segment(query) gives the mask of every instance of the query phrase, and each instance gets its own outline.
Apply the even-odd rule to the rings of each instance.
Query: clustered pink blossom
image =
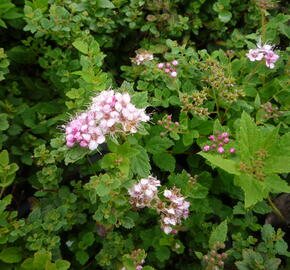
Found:
[[[131,203],[140,208],[147,207],[145,206],[150,207],[152,201],[157,198],[158,187],[161,186],[160,181],[155,178],[156,177],[150,176],[149,177],[145,179],[145,178],[142,179],[130,189],[128,190],[129,194],[131,197]]]
[[[161,214],[161,227],[163,231],[167,234],[171,233],[175,234],[178,231],[173,227],[181,224],[181,219],[187,219],[189,214],[189,209],[190,203],[180,194],[180,190],[175,187],[164,191],[164,197],[167,199],[162,201],[157,195],[158,191],[158,187],[160,186],[160,181],[150,175],[147,179],[142,179],[130,189],[128,191],[131,197],[131,203],[137,207],[142,208],[146,206],[154,209]]]
[[[77,143],[82,147],[86,147],[94,151],[98,146],[100,144],[104,143],[106,139],[105,136],[109,134],[111,135],[117,132],[125,132],[136,133],[140,122],[146,122],[150,119],[145,113],[145,109],[137,109],[131,102],[131,96],[127,93],[122,94],[120,93],[116,93],[112,90],[106,90],[108,91],[103,91],[98,95],[92,99],[92,102],[88,109],[75,117],[65,126],[66,138],[66,143],[68,147],[72,147]]]
[[[274,63],[279,59],[279,55],[275,54],[273,50],[273,46],[266,44],[262,46],[262,45],[258,43],[256,49],[250,49],[248,53],[246,54],[250,61],[261,61],[263,58],[265,61],[265,63],[268,68],[272,69],[275,67]]]
[[[229,135],[227,132],[223,132],[223,133],[216,135],[218,136],[213,135],[209,135],[209,140],[213,143],[209,144],[208,144],[203,147],[203,151],[207,152],[214,151],[221,154],[225,153],[226,150],[224,146],[230,142]],[[236,149],[234,148],[230,148],[229,151],[232,155],[233,154],[236,152]]]
[[[185,199],[180,193],[180,190],[174,187],[172,190],[164,190],[164,197],[166,197],[169,201],[169,205],[163,209],[161,211],[161,226],[164,232],[167,234],[174,232],[174,230],[172,226],[175,226],[182,223],[181,218],[186,219],[188,218],[189,213],[189,209],[190,203],[187,201]]]
[[[169,62],[167,63],[161,63],[157,64],[157,66],[159,69],[163,69],[164,72],[168,74],[170,74],[170,76],[174,78],[177,77],[178,74],[176,69],[175,67],[179,65],[179,62],[177,60],[173,60],[170,64]]]

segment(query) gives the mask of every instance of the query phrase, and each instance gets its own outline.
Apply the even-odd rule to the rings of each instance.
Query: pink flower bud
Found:
[[[218,140],[222,140],[223,138],[220,134],[217,138]]]
[[[166,66],[169,67],[172,65],[170,63],[166,63]]]
[[[169,73],[170,71],[171,70],[167,68],[165,69],[164,70],[165,73]]]
[[[223,142],[219,142],[218,145],[219,146],[223,146],[225,144]]]
[[[215,147],[216,149],[216,144],[213,144],[211,147],[214,149]]]
[[[172,60],[172,65],[175,66],[176,66],[180,63],[176,60],[174,60],[173,62]]]
[[[141,270],[143,267],[140,265],[139,264],[136,268],[136,270]]]
[[[216,136],[212,135],[210,136],[209,137],[209,138],[211,141],[215,141],[215,137]]]
[[[226,132],[225,132],[220,135],[224,138],[225,138],[229,136],[230,135]]]
[[[156,66],[160,69],[162,69],[164,67],[164,63],[160,63]]]
[[[225,151],[223,147],[218,147],[217,150],[218,153],[224,153],[224,151]]]
[[[209,145],[205,145],[203,148],[204,151],[206,152],[210,151],[211,147]]]
[[[228,137],[227,136],[224,140],[224,144],[225,142],[226,144],[230,142],[228,141],[230,141]]]
[[[235,148],[231,148],[230,151],[231,154],[233,154],[237,151],[236,150]]]

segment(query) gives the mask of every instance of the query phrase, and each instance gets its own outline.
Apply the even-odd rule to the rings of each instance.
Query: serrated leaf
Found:
[[[203,152],[199,152],[198,154],[202,156],[215,166],[216,166],[224,170],[229,173],[237,175],[240,175],[240,173],[238,169],[237,168],[237,164],[235,161],[227,159],[224,158],[219,155],[215,155]]]
[[[135,224],[133,219],[129,217],[124,217],[122,220],[122,226],[128,229],[130,229],[134,227],[135,225]]]
[[[147,143],[146,146],[147,151],[153,154],[157,154],[163,152],[167,149],[174,145],[173,141],[168,138],[165,137],[155,136],[151,138],[150,138]]]
[[[76,49],[84,54],[88,54],[88,44],[84,41],[80,39],[76,39],[72,44]]]
[[[17,263],[21,261],[22,259],[22,255],[21,248],[19,247],[10,247],[3,249],[0,254],[0,260],[1,260],[6,263]]]
[[[170,154],[166,153],[159,153],[161,154],[157,154],[153,155],[153,160],[157,167],[158,166],[162,171],[166,171],[173,172],[175,168],[175,162],[176,162],[174,157]]]
[[[0,116],[0,131],[3,131],[9,128],[9,124],[7,118],[8,120],[8,115],[3,113],[1,113]]]
[[[65,157],[64,162],[65,160],[65,165],[68,165],[69,163],[73,163],[81,159],[87,154],[91,151],[87,148],[77,147],[78,146],[70,148],[65,151]]]
[[[271,224],[266,224],[262,227],[261,232],[262,238],[264,242],[268,242],[274,240],[276,235],[275,231]]]
[[[243,174],[240,176],[236,176],[234,180],[235,185],[239,186],[243,189],[245,198],[245,208],[251,207],[252,206],[266,198],[268,194],[268,190],[266,189],[264,184],[260,181],[250,176],[250,175]]]
[[[230,21],[232,17],[232,13],[228,11],[224,10],[220,12],[219,11],[218,17],[222,22],[226,23]]]
[[[215,228],[213,230],[211,233],[209,240],[209,246],[211,247],[217,242],[225,242],[227,234],[228,228],[227,224],[227,220],[225,220]]]
[[[130,163],[131,169],[133,173],[138,175],[141,177],[147,177],[150,173],[151,167],[149,158],[147,153],[144,148],[138,145],[135,146],[136,149],[139,150],[139,154],[131,158]]]
[[[145,92],[139,92],[135,93],[132,97],[132,103],[138,108],[144,108],[148,106],[147,99],[148,99],[147,94],[147,92],[143,91]]]
[[[9,163],[9,157],[8,152],[7,150],[3,150],[0,154],[0,165],[3,166],[3,167],[8,165]]]
[[[162,262],[167,260],[170,256],[170,252],[169,248],[168,248],[164,246],[158,246],[156,247],[155,248],[155,255],[158,260]]]
[[[97,0],[97,6],[101,8],[113,8],[115,7],[113,3],[111,1],[107,0]]]
[[[254,156],[254,153],[262,148],[261,145],[263,141],[261,137],[261,135],[256,125],[251,117],[245,112],[244,111],[240,120],[240,127],[237,133],[237,140],[238,150],[237,152],[239,153],[242,160],[248,160],[249,157]]]
[[[264,180],[265,184],[268,188],[270,192],[275,193],[282,193],[287,192],[285,193],[290,193],[290,187],[286,181],[281,179],[278,175],[267,175]]]
[[[86,264],[87,260],[88,262],[89,257],[87,253],[88,252],[86,252],[82,250],[78,250],[76,253],[76,260],[82,265]]]

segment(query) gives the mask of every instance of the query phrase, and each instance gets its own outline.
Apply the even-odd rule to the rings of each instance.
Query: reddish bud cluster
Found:
[[[224,253],[220,253],[216,252],[220,249],[224,249],[225,248],[225,244],[220,242],[215,243],[212,248],[208,253],[208,254],[203,257],[203,261],[207,264],[206,270],[219,270],[224,268],[224,261],[227,257],[227,254],[223,252]]]
[[[166,132],[162,132],[161,131],[160,136],[164,136],[169,132],[173,132],[177,133],[179,132],[179,128],[180,126],[179,122],[173,122],[172,119],[172,115],[168,115],[166,116],[162,120],[158,120],[157,123],[159,125],[166,129]]]
[[[210,134],[209,139],[212,143],[213,144],[208,144],[203,147],[203,151],[207,152],[212,151],[216,151],[216,152],[221,154],[225,153],[226,149],[225,151],[224,145],[229,143],[230,142],[229,135],[227,132],[222,132],[224,133],[216,135],[211,135]],[[235,148],[230,148],[229,153],[233,154],[237,151],[236,150]]]
[[[164,72],[170,74],[170,76],[174,78],[177,77],[178,74],[175,68],[174,67],[179,65],[179,62],[177,60],[173,60],[170,64],[169,62],[167,63],[161,63],[157,64],[157,66],[159,69],[163,69]]]

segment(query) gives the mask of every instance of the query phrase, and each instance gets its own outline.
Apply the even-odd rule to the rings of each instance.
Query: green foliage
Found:
[[[132,270],[142,264],[144,270],[157,269],[215,269],[216,263],[225,269],[289,269],[288,243],[283,240],[284,233],[268,224],[264,225],[267,215],[283,215],[287,226],[289,221],[279,202],[280,194],[290,193],[290,125],[289,59],[288,55],[289,19],[287,3],[274,1],[208,0],[187,1],[175,0],[77,0],[38,0],[22,1],[2,0],[0,4],[0,32],[2,44],[0,52],[0,268],[46,270],[85,269]],[[117,92],[130,94],[132,103],[150,116],[150,121],[140,124],[136,133],[113,131],[95,151],[76,145],[72,147],[65,146],[65,124],[80,114],[96,95],[107,89],[113,89]],[[176,187],[190,204],[188,217],[175,227],[178,233],[164,234],[159,217],[166,214],[162,209],[162,201],[152,200],[157,210],[136,207],[128,191],[134,184],[150,175],[160,180],[158,196],[169,203],[163,192]],[[274,46],[279,57],[273,69],[267,68],[264,61],[250,61],[245,54],[260,41]],[[217,136],[226,132],[231,142],[223,144],[225,151],[222,155],[215,150],[204,151],[204,146],[215,143],[207,138],[211,135]],[[160,63],[171,63],[177,61],[175,78],[156,66]],[[153,59],[136,64],[139,48],[153,54]],[[212,265],[203,260],[205,253],[218,259]]]

